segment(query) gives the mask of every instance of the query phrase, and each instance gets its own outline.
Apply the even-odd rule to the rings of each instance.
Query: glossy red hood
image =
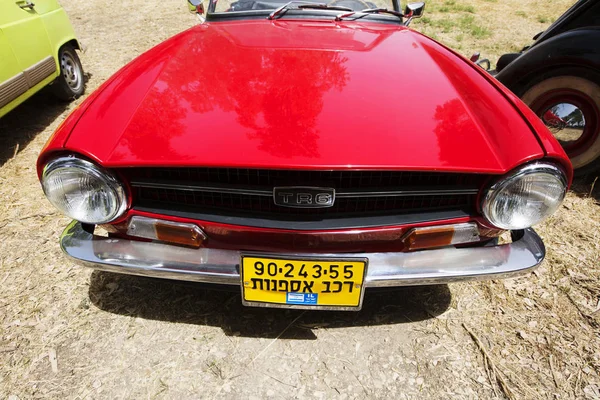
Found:
[[[543,156],[543,152],[533,132],[512,104],[470,64],[428,38],[397,25],[378,23],[336,23],[331,21],[279,20],[246,20],[201,24],[165,42],[135,60],[88,101],[87,108],[66,141],[65,148],[88,155],[109,167],[166,165],[289,168],[366,168],[471,171],[502,173],[526,160]]]

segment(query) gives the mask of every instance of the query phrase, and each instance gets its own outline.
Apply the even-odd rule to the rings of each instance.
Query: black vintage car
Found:
[[[545,31],[540,33],[533,38],[534,42],[517,53],[505,54],[499,58],[495,71],[490,71],[501,82],[518,96],[543,120],[559,141],[569,156],[578,176],[589,175],[600,171],[600,0],[580,0],[575,4]],[[475,55],[473,60],[478,61]]]

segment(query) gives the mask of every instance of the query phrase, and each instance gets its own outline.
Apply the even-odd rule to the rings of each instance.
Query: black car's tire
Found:
[[[583,124],[579,118],[574,129],[565,129],[565,123],[557,123],[550,129],[561,144],[574,166],[576,176],[581,177],[600,172],[600,75],[594,73],[585,69],[573,68],[565,68],[550,71],[529,82],[522,90],[520,97],[540,118],[547,121],[546,112],[553,112],[561,108],[552,108],[561,104],[566,104],[565,110],[574,110],[574,107],[580,110],[579,114],[583,116]],[[573,121],[573,116],[574,111],[570,112],[568,120]],[[560,118],[558,122],[564,122]]]
[[[79,58],[74,48],[70,45],[64,45],[59,51],[58,57],[60,66],[60,74],[56,79],[51,86],[54,93],[59,99],[66,101],[70,101],[79,97],[84,93],[85,89],[83,69]]]

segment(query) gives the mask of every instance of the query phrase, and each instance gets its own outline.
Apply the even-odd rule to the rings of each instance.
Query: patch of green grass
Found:
[[[491,36],[491,32],[486,27],[478,26],[474,26],[471,30],[471,35],[474,37],[482,39],[482,38],[486,38]]]
[[[469,33],[473,37],[480,39],[490,37],[491,33],[489,29],[476,23],[474,16],[468,15],[458,18],[458,25],[461,31]]]
[[[523,11],[517,11],[516,10],[515,15],[522,17],[527,17],[527,14]]]
[[[425,33],[430,37],[432,32],[440,33],[456,33],[455,39],[460,44],[466,37],[466,35],[479,39],[486,38],[491,36],[491,32],[488,28],[477,23],[474,15],[465,14],[459,17],[451,17],[439,19],[433,19],[429,17],[424,17],[415,21],[416,24],[421,24],[428,27],[427,31]],[[454,1],[447,2],[452,6]]]
[[[441,28],[442,32],[447,33],[452,31],[456,25],[454,21],[450,19],[444,19],[436,21],[435,20],[434,26]]]
[[[435,10],[442,13],[445,13],[452,12],[456,13],[460,12],[475,13],[475,9],[473,6],[469,5],[458,4],[457,5],[455,1],[448,1],[444,3],[443,4],[443,5]]]
[[[435,31],[449,32],[453,25],[451,20],[434,20],[428,17],[423,17],[414,21],[414,25],[422,25],[430,27]]]
[[[457,20],[458,25],[463,29],[467,29],[471,27],[471,26],[475,24],[475,18],[472,16],[463,16]]]
[[[537,19],[538,22],[543,23],[547,23],[548,21],[548,19],[547,18],[542,16],[538,16]]]

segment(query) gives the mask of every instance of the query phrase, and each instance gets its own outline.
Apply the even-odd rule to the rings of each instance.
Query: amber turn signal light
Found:
[[[199,248],[202,242],[206,239],[206,235],[197,225],[188,223],[181,223],[137,216],[133,216],[129,222],[127,230],[127,235],[137,237],[156,240],[168,243],[192,247]]]
[[[419,250],[473,242],[479,241],[479,233],[477,224],[473,223],[464,223],[459,224],[414,228],[401,238],[406,250]]]

